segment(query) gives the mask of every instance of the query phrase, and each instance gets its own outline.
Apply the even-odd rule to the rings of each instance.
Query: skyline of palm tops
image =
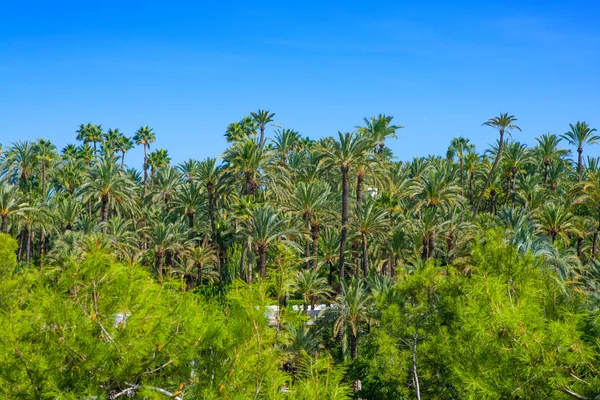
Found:
[[[42,263],[47,252],[53,250],[55,240],[66,234],[101,232],[108,236],[129,233],[126,255],[130,262],[154,249],[156,272],[162,277],[164,256],[172,273],[191,243],[210,247],[219,254],[217,265],[226,262],[226,248],[232,241],[241,243],[249,266],[236,272],[250,282],[257,271],[265,278],[268,250],[274,240],[292,241],[303,248],[306,263],[316,268],[320,265],[319,238],[332,232],[339,237],[339,255],[328,262],[330,270],[337,264],[338,277],[347,277],[345,269],[350,263],[353,275],[368,275],[371,257],[387,260],[377,267],[389,274],[398,261],[381,243],[390,227],[419,236],[410,251],[424,259],[435,258],[449,264],[468,245],[443,228],[457,217],[462,225],[473,225],[481,206],[487,215],[496,215],[501,207],[535,213],[528,218],[539,232],[546,232],[553,242],[559,234],[568,248],[576,243],[577,254],[583,262],[597,255],[600,212],[593,204],[594,190],[598,190],[598,158],[583,159],[585,148],[598,143],[600,136],[584,122],[569,124],[570,130],[560,136],[549,133],[536,138],[537,146],[529,149],[510,133],[520,131],[515,117],[505,112],[482,123],[500,133],[495,145],[479,155],[469,140],[462,137],[452,139],[445,158],[435,156],[416,158],[411,162],[395,162],[385,140],[394,137],[403,126],[392,124],[393,117],[382,115],[367,119],[355,131],[313,141],[290,129],[278,128],[267,144],[265,126],[274,121],[275,114],[261,109],[227,126],[225,136],[230,145],[218,159],[192,160],[171,166],[167,149],[148,150],[157,138],[152,128],[143,125],[131,139],[115,128],[103,133],[101,125],[81,124],[76,137],[82,144],[65,146],[59,154],[50,140],[18,141],[2,151],[2,187],[0,209],[3,230],[19,238],[19,261],[38,257]],[[563,208],[565,220],[577,219],[578,228],[542,225],[541,203],[555,211]],[[144,147],[143,171],[125,168],[125,155],[135,144]],[[572,152],[561,143],[576,147],[577,164],[567,158]],[[380,195],[365,197],[365,186]],[[446,238],[445,249],[438,239]],[[259,271],[251,270],[255,261]],[[334,274],[329,272],[330,285]]]
[[[321,302],[335,305],[309,328],[293,314],[279,313],[271,334],[240,316],[246,335],[259,341],[267,334],[275,372],[288,374],[286,383],[303,381],[302,362],[332,361],[338,387],[354,388],[360,398],[379,398],[400,389],[406,396],[449,398],[481,397],[508,398],[519,390],[537,399],[551,393],[578,398],[594,398],[600,383],[592,366],[597,360],[598,312],[600,301],[600,159],[585,157],[587,149],[600,141],[595,129],[580,121],[569,125],[567,133],[541,135],[533,148],[519,142],[518,118],[505,112],[482,123],[498,141],[479,153],[466,137],[450,138],[447,154],[394,162],[388,143],[403,127],[387,115],[365,118],[357,130],[311,141],[292,129],[277,128],[272,138],[265,137],[265,126],[276,122],[276,114],[261,109],[226,127],[227,148],[219,158],[191,159],[172,166],[167,149],[153,149],[161,135],[144,125],[130,138],[113,128],[105,132],[100,125],[82,124],[76,132],[80,145],[69,144],[59,153],[50,140],[20,141],[3,148],[0,164],[0,241],[13,242],[18,263],[13,272],[1,275],[0,283],[22,287],[9,280],[35,276],[40,281],[30,290],[65,302],[102,329],[92,332],[92,351],[114,350],[115,325],[113,312],[98,316],[96,285],[104,280],[105,261],[116,270],[124,267],[148,287],[154,287],[169,299],[193,299],[190,304],[212,304],[216,322],[236,312],[235,301],[280,305],[301,304],[303,312]],[[125,376],[122,381],[101,382],[94,390],[122,397],[144,389],[175,393],[202,388],[193,371],[177,371],[182,380],[174,381],[165,366],[187,365],[169,359]],[[39,394],[39,385],[20,352],[29,341],[29,331],[20,336],[21,347],[0,340],[25,366],[22,380],[31,382],[30,393]],[[405,366],[406,378],[395,376],[397,367],[367,369],[363,356],[388,363],[390,342]],[[134,144],[144,148],[143,170],[126,168],[125,157]],[[103,294],[121,315],[137,317],[128,299],[120,309],[109,287]],[[183,329],[196,329],[197,310],[186,308]],[[24,310],[45,311],[6,300],[12,311],[0,314],[0,319]],[[114,364],[92,363],[89,377],[128,358],[119,354]],[[152,355],[138,356],[150,366],[164,343],[151,344]],[[487,350],[491,365],[471,353]],[[532,340],[520,341],[518,332],[534,332]],[[576,346],[578,355],[582,358],[560,358]],[[73,352],[58,348],[60,363]],[[543,343],[545,356],[528,353]],[[193,352],[185,354],[191,364],[201,362]],[[505,356],[507,345],[522,356]],[[550,382],[544,374],[560,374],[561,378]],[[172,322],[170,312],[155,319]],[[77,380],[71,371],[59,379]],[[180,345],[180,349],[199,345],[197,341]],[[78,363],[85,369],[86,357],[77,356]],[[81,298],[97,311],[86,311]],[[36,354],[45,362],[48,355],[43,350]],[[262,376],[252,396],[261,392]],[[222,363],[209,359],[205,368]],[[507,377],[518,363],[513,381]],[[154,385],[155,376],[167,390]],[[13,373],[0,370],[5,380]],[[94,347],[100,339],[107,347]],[[222,373],[232,378],[234,369]]]

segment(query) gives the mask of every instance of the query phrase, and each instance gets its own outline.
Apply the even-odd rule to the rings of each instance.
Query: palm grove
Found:
[[[144,125],[129,138],[117,129],[104,130],[100,125],[82,124],[77,131],[78,145],[69,144],[59,152],[49,140],[19,141],[2,149],[0,184],[0,305],[1,331],[0,391],[5,398],[232,398],[369,399],[556,398],[597,399],[600,394],[600,264],[598,244],[600,229],[600,161],[585,154],[600,138],[584,121],[571,125],[566,133],[539,135],[533,148],[520,143],[518,120],[507,113],[491,118],[482,125],[498,140],[481,153],[465,137],[452,138],[446,155],[397,162],[386,143],[403,128],[386,115],[367,118],[355,131],[313,141],[290,129],[277,128],[270,136],[275,114],[261,109],[227,126],[225,136],[230,145],[219,158],[193,159],[172,166],[167,150],[154,149],[158,134]],[[142,145],[144,153],[142,172],[127,167],[127,151]],[[318,303],[327,305],[316,319],[307,315]]]

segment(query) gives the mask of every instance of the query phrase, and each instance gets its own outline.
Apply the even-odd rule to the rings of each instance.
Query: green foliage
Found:
[[[18,242],[8,235],[0,232],[0,273],[4,275],[13,269],[17,264],[16,252],[18,247]]]

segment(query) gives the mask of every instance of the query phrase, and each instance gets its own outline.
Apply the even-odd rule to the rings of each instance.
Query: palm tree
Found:
[[[502,113],[497,117],[488,119],[483,125],[491,127],[499,131],[499,144],[497,153],[493,164],[485,184],[482,189],[473,213],[473,218],[476,217],[484,195],[490,183],[502,154],[502,151],[504,143],[504,134],[507,133],[511,136],[511,130],[516,130],[521,131],[521,128],[514,124],[517,120],[515,117],[506,113]]]
[[[596,144],[600,141],[600,135],[594,135],[597,129],[593,129],[585,122],[577,122],[575,125],[569,124],[571,130],[561,135],[561,138],[565,139],[568,143],[577,147],[578,159],[577,170],[579,181],[581,181],[583,169],[582,157],[584,146]]]
[[[306,313],[309,303],[312,310],[314,310],[315,303],[318,299],[327,297],[332,292],[325,278],[319,275],[318,271],[314,269],[307,269],[309,270],[298,271],[296,277],[293,287],[295,292],[301,295],[303,299],[303,309]]]
[[[455,156],[458,157],[459,165],[459,169],[460,183],[461,187],[464,187],[464,159],[467,154],[471,152],[475,149],[474,145],[470,143],[469,139],[460,136],[452,139],[449,147],[447,153],[447,157],[453,159]]]
[[[266,110],[259,110],[256,112],[251,112],[251,115],[255,122],[259,124],[260,133],[259,148],[263,148],[264,142],[265,142],[264,137],[265,128],[266,124],[272,122],[275,115],[276,114]]]
[[[147,151],[150,147],[150,144],[155,142],[156,138],[152,128],[146,125],[139,128],[135,133],[133,140],[137,145],[143,145],[144,153],[144,163],[143,167],[144,171],[144,196],[146,193],[146,189],[148,162]]]
[[[4,183],[0,184],[0,206],[1,228],[1,232],[6,234],[8,231],[8,221],[10,216],[19,214],[19,212],[28,205],[20,194],[17,186]]]
[[[506,181],[505,203],[508,203],[510,192],[515,189],[515,182],[519,173],[525,172],[525,167],[531,163],[531,154],[525,145],[518,142],[511,142],[507,145],[502,162],[502,168]]]
[[[550,203],[542,207],[536,214],[535,218],[536,218],[539,231],[549,236],[553,243],[557,237],[561,237],[566,243],[570,243],[570,235],[579,233],[574,215],[563,206]]]
[[[47,169],[48,163],[55,159],[56,155],[56,148],[49,140],[41,138],[37,141],[35,146],[38,157],[41,163],[41,187],[42,198],[44,202],[46,199],[46,187]]]
[[[115,156],[106,156],[88,172],[88,178],[81,189],[84,196],[87,200],[96,199],[101,201],[101,213],[100,222],[104,222],[108,221],[109,204],[112,202],[114,206],[119,205],[128,207],[132,204],[134,187],[117,163]]]
[[[587,172],[585,181],[580,182],[576,189],[577,198],[575,200],[574,204],[585,204],[592,210],[592,214],[595,218],[597,222],[597,227],[593,234],[592,251],[592,258],[596,257],[598,246],[598,241],[600,233],[600,171]]]
[[[196,182],[190,185],[183,185],[179,190],[175,191],[174,200],[174,210],[179,213],[186,216],[188,219],[188,226],[190,234],[190,238],[192,238],[194,234],[194,218],[198,210],[204,201],[204,197],[201,188]]]
[[[378,146],[377,153],[383,153],[385,146],[385,140],[389,137],[397,138],[396,131],[405,127],[401,125],[390,125],[394,117],[380,114],[378,116],[367,119],[368,118],[363,118],[365,126],[363,127],[356,127],[359,131],[372,139]]]
[[[79,129],[77,131],[77,140],[83,141],[84,144],[88,144],[91,142],[93,145],[93,149],[94,157],[97,157],[97,143],[101,142],[103,138],[102,126],[93,124],[91,122],[87,124],[81,124]]]
[[[203,244],[196,244],[186,251],[188,263],[191,267],[195,267],[197,271],[196,280],[196,286],[202,285],[203,279],[203,275],[207,270],[213,270],[218,262],[218,256],[216,250],[212,246]]]
[[[548,175],[551,163],[562,158],[567,156],[569,153],[568,149],[557,148],[562,138],[550,133],[548,133],[536,138],[538,145],[534,150],[534,152],[544,165],[544,176],[543,181],[545,185],[548,179]]]
[[[134,147],[134,144],[132,139],[131,138],[119,133],[115,146],[116,150],[121,152],[121,165],[124,166],[124,164],[125,154]]]
[[[416,202],[414,207],[418,209],[425,208],[431,208],[433,209],[440,208],[445,211],[458,202],[463,198],[459,194],[460,187],[456,185],[452,182],[448,182],[440,171],[431,168],[427,173],[424,174],[416,181],[412,190],[413,198]]]
[[[373,302],[372,296],[365,290],[364,285],[362,281],[354,281],[337,296],[334,303],[337,307],[338,315],[334,325],[334,336],[337,336],[341,331],[345,331],[344,327],[349,327],[350,334],[351,356],[352,360],[358,359],[358,338],[361,331],[361,327],[370,321],[369,316]]]
[[[155,150],[148,154],[147,161],[151,168],[151,177],[154,177],[155,171],[160,168],[163,168],[170,165],[171,158],[168,154],[167,150],[161,148]]]
[[[365,279],[369,276],[368,241],[373,238],[378,238],[382,239],[384,237],[389,224],[386,210],[377,207],[373,200],[369,200],[362,209],[356,209],[355,219],[354,224],[356,232],[360,235],[362,253],[363,275]]]
[[[371,144],[364,136],[351,133],[342,134],[340,131],[338,141],[330,140],[329,143],[322,143],[318,150],[321,152],[323,165],[330,170],[336,168],[341,172],[342,194],[341,221],[342,228],[340,242],[339,273],[340,282],[343,282],[345,278],[345,256],[349,217],[348,213],[349,209],[349,172],[351,167],[360,162],[366,157]]]
[[[264,205],[255,207],[248,219],[244,220],[239,234],[242,237],[247,237],[251,244],[253,244],[256,250],[256,255],[261,276],[264,280],[266,276],[266,258],[269,245],[274,241],[296,232],[294,229],[288,228],[288,220],[284,218],[280,217],[279,213],[270,205]]]
[[[235,173],[244,177],[244,187],[243,191],[245,195],[253,197],[259,185],[259,175],[261,167],[263,166],[269,153],[259,147],[255,141],[251,139],[247,139],[243,141],[236,143],[227,150],[224,155],[224,159],[227,167]]]
[[[199,180],[203,183],[207,193],[208,211],[209,222],[211,229],[211,234],[214,247],[215,245],[219,250],[219,255],[221,252],[218,241],[215,214],[216,203],[215,205],[217,191],[220,184],[221,168],[217,166],[215,158],[208,158],[199,163],[197,170]]]
[[[179,225],[171,222],[157,221],[153,227],[150,236],[152,246],[155,252],[155,268],[160,280],[162,280],[164,259],[167,252],[175,250],[181,247],[184,240],[184,236],[183,231]]]
[[[199,162],[191,158],[177,165],[176,169],[177,168],[185,178],[188,184],[192,185],[198,178],[198,172]]]
[[[122,135],[119,131],[119,129],[115,129],[109,128],[107,132],[103,134],[103,140],[101,145],[101,149],[104,154],[108,153],[114,156],[118,148],[118,143]]]
[[[295,216],[299,218],[304,222],[304,226],[306,230],[306,235],[311,237],[313,248],[313,268],[317,263],[319,234],[320,232],[321,219],[328,211],[330,193],[328,188],[325,184],[300,182],[294,187],[295,188],[289,199],[289,204],[285,204],[285,208]],[[307,240],[305,247],[305,256],[308,260],[310,256],[310,241]]]
[[[76,145],[72,144],[68,144],[61,150],[62,154],[61,158],[65,161],[68,161],[76,159],[78,154],[78,149]]]
[[[25,191],[28,190],[28,180],[34,173],[37,163],[37,157],[36,146],[32,143],[28,141],[20,141],[13,144],[10,149],[6,152],[5,159],[5,163],[8,175],[11,180],[16,183],[18,179],[21,189]]]

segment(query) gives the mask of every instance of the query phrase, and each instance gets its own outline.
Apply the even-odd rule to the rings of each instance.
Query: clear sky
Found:
[[[151,125],[157,134],[156,147],[167,147],[175,163],[191,157],[199,159],[220,154],[226,145],[223,135],[226,125],[257,109],[268,109],[276,113],[276,123],[315,138],[353,129],[363,118],[382,113],[394,116],[394,121],[406,127],[390,145],[400,160],[431,154],[444,154],[452,136],[468,136],[481,150],[496,139],[496,133],[480,124],[503,110],[516,116],[523,131],[517,138],[531,145],[540,133],[564,133],[570,124],[582,119],[600,130],[600,1],[431,1],[427,2],[377,1],[176,2],[94,1],[7,1],[0,2],[0,144],[46,136],[60,147],[73,140],[79,123],[93,122],[131,135],[141,125]],[[130,164],[141,164],[141,149],[131,152]],[[593,147],[587,153],[600,157],[600,146]]]

